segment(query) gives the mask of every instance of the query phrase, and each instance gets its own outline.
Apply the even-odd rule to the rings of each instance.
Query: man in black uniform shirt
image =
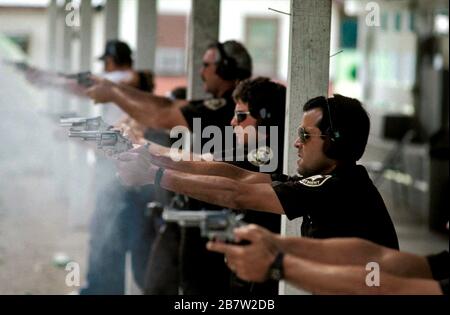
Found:
[[[242,169],[226,171],[226,165],[220,165],[223,171],[219,172],[213,169],[205,169],[202,173],[188,174],[170,169],[160,169],[154,166],[147,170],[149,181],[154,181],[155,174],[160,172],[160,183],[163,188],[184,194],[208,202],[235,209],[244,209],[285,214],[291,219],[303,216],[302,235],[316,238],[343,237],[360,237],[390,248],[398,249],[398,241],[395,229],[382,199],[363,166],[355,164],[363,154],[368,140],[370,121],[367,114],[359,101],[336,94],[333,98],[318,97],[305,103],[303,120],[298,130],[299,137],[295,143],[298,153],[298,172],[302,175],[291,178],[273,178],[267,174],[250,172]]]
[[[278,149],[278,144],[283,143],[286,87],[262,77],[243,81],[238,85],[233,94],[236,104],[234,117],[231,121],[231,125],[235,128],[236,142],[244,148],[243,160],[238,161],[236,157],[228,163],[250,171],[259,172],[262,165],[273,163],[273,173],[282,174],[283,151]],[[222,256],[206,251],[206,240],[201,237],[199,229],[193,228],[182,228],[182,233],[180,254],[181,274],[181,289],[184,294],[193,295],[276,295],[278,291],[278,281],[271,281],[261,284],[250,283],[241,281],[228,271]],[[280,215],[251,211],[244,211],[244,222],[258,224],[275,233],[279,233],[281,224]],[[177,165],[180,169],[189,168],[189,162]],[[277,127],[277,134],[270,135],[270,127]],[[215,209],[213,205],[201,204],[206,209]],[[199,208],[194,203],[190,203],[191,207]],[[256,144],[254,148],[250,148],[252,141]],[[267,160],[272,155],[272,161]],[[273,147],[275,150],[266,150]]]
[[[279,199],[285,213],[290,220],[303,216],[302,235],[320,238],[357,236],[391,248],[399,249],[395,229],[382,199],[364,167],[356,164],[364,152],[370,128],[370,122],[367,114],[357,100],[335,95],[335,98],[328,99],[321,97],[313,99],[306,103],[304,107],[305,114],[303,124],[298,130],[298,138],[295,145],[299,150],[298,172],[302,176],[274,178],[273,188]],[[316,153],[320,158],[315,158],[311,152]],[[323,145],[319,141],[314,140],[323,140]]]

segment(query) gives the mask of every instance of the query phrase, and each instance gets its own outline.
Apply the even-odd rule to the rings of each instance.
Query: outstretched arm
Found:
[[[438,283],[430,279],[422,279],[420,272],[412,272],[406,275],[401,270],[418,256],[399,256],[397,251],[392,251],[397,261],[395,265],[384,262],[380,262],[380,286],[367,286],[366,279],[371,271],[366,271],[367,257],[368,250],[355,243],[354,239],[347,245],[345,240],[310,240],[306,238],[299,238],[294,242],[292,237],[288,242],[283,243],[283,238],[254,225],[250,225],[235,230],[235,236],[237,241],[245,240],[250,241],[249,245],[240,246],[214,242],[208,242],[208,249],[225,254],[228,266],[241,278],[248,281],[262,282],[267,279],[268,271],[278,252],[286,250],[283,261],[284,278],[293,284],[314,293],[329,294],[440,294],[440,289]],[[297,247],[291,251],[288,246]],[[350,255],[349,259],[341,257]],[[355,262],[351,257],[357,258]]]
[[[327,264],[342,265],[355,265],[364,266],[370,262],[377,262],[380,266],[381,270],[395,275],[404,277],[427,278],[432,278],[430,267],[426,258],[412,254],[402,252],[378,245],[366,240],[355,238],[340,238],[321,240],[317,240],[308,238],[288,237],[283,237],[274,235],[278,246],[281,251],[289,253],[300,258]],[[249,233],[259,233],[259,227],[254,232],[250,231]]]
[[[169,129],[175,126],[188,126],[186,121],[179,108],[173,104],[171,100],[167,98],[154,95],[150,93],[140,91],[132,87],[127,86],[123,84],[116,84],[107,80],[96,78],[92,79],[97,83],[86,91],[87,95],[98,103],[114,102],[123,110],[140,123],[147,127],[161,129]]]
[[[248,171],[225,162],[207,161],[195,159],[185,160],[176,159],[171,153],[170,150],[166,150],[164,155],[153,154],[151,159],[153,164],[161,167],[196,175],[203,175],[224,177],[229,179],[238,180],[243,183],[251,184],[264,183],[270,184],[272,182],[270,174],[261,173]]]
[[[260,183],[247,183],[240,179],[236,179],[220,176],[200,175],[177,171],[177,170],[166,169],[160,179],[160,185],[165,189],[182,194],[210,203],[234,209],[249,209],[275,213],[280,214],[284,213],[282,206],[278,198],[269,181],[270,178],[265,178],[266,182]],[[118,172],[123,182],[127,185],[134,186],[154,184],[159,168],[152,163],[152,156],[144,145],[118,156],[117,163]],[[149,150],[158,150],[158,147],[151,145]],[[168,148],[160,147],[162,155]]]
[[[407,278],[396,276],[384,271],[381,266],[379,286],[368,286],[365,281],[369,272],[363,266],[346,266],[325,264],[307,260],[290,255],[286,255],[283,261],[283,265],[285,273],[285,279],[289,282],[298,287],[317,294],[397,294],[402,295],[406,294],[423,295],[427,294],[434,295],[442,294],[439,284],[435,280],[414,278]]]
[[[166,170],[161,181],[161,186],[168,190],[183,194],[207,202],[234,209],[249,209],[280,214],[284,213],[282,206],[277,196],[269,183],[260,183],[254,184],[219,176],[211,176],[190,174],[173,170]]]
[[[86,98],[85,92],[87,88],[77,83],[77,79],[70,79],[65,77],[64,75],[28,66],[24,71],[25,73],[25,77],[28,81],[28,82],[41,88],[52,88],[60,90],[78,97]]]

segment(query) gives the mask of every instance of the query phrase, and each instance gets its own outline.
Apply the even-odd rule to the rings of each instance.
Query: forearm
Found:
[[[112,101],[137,121],[147,127],[156,128],[167,128],[164,123],[166,118],[173,109],[173,104],[169,99],[140,91],[136,89],[124,85],[114,84],[111,89],[111,93]]]
[[[191,174],[199,175],[216,176],[236,180],[245,183],[271,183],[271,179],[270,175],[266,174],[248,171],[225,162],[205,161],[178,161],[168,160],[165,166],[171,169]]]
[[[238,208],[234,201],[234,197],[236,194],[236,182],[227,178],[214,176],[210,176],[190,174],[173,170],[165,170],[164,175],[161,181],[161,187],[168,190],[189,196],[190,197],[206,202],[229,208]]]
[[[276,238],[277,245],[282,251],[301,258],[327,264],[344,265],[365,265],[371,261],[380,261],[382,256],[383,249],[382,247],[365,240],[354,238],[337,238],[320,240],[304,237],[286,237],[277,235]]]
[[[437,282],[431,280],[417,279],[410,279],[397,277],[382,271],[379,279],[380,281],[379,286],[368,286],[365,278],[370,277],[369,272],[364,267],[358,266],[341,266],[337,265],[323,264],[303,259],[290,255],[286,255],[283,262],[285,279],[289,282],[298,287],[316,294],[442,294]]]
[[[432,278],[431,272],[426,258],[408,253],[404,253],[378,245],[366,240],[354,238],[341,238],[321,240],[316,240],[308,238],[288,237],[277,236],[276,240],[279,248],[283,251],[291,254],[297,257],[321,263],[337,265],[342,265],[365,266],[370,262],[377,262],[380,266],[381,270],[401,277]]]

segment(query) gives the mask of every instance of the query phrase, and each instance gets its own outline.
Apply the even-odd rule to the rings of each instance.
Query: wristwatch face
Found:
[[[270,267],[268,273],[268,277],[272,280],[278,281],[282,279],[283,277],[283,257],[284,257],[283,253],[279,253]]]

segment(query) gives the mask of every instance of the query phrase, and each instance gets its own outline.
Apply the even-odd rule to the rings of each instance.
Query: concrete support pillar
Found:
[[[329,72],[330,42],[331,10],[331,0],[291,0],[291,13],[288,86],[286,125],[286,136],[284,162],[285,172],[291,174],[296,173],[297,150],[292,146],[297,136],[297,129],[301,121],[303,104],[310,98],[322,95],[328,96]],[[283,216],[282,225],[282,233],[289,235],[299,235],[301,222],[297,220],[288,222]],[[282,283],[280,287],[280,294],[300,294],[305,293]]]
[[[57,40],[57,23],[58,9],[56,0],[51,0],[47,9],[47,28],[48,26],[47,33],[48,35],[47,68],[52,71],[56,71],[56,62]]]
[[[62,71],[67,72],[71,72],[72,68],[72,43],[73,29],[73,25],[69,25],[66,20],[66,11],[65,11],[71,1],[72,0],[65,0],[65,1],[63,9],[63,21],[64,25],[63,34],[63,42],[62,67]]]
[[[93,12],[91,0],[82,0],[80,7],[80,66],[79,71],[90,71],[92,63],[92,18]]]
[[[118,39],[119,35],[119,0],[107,0],[105,6],[105,41],[113,39]]]
[[[136,69],[154,69],[156,49],[157,29],[157,0],[138,0],[137,35],[136,64]]]
[[[375,27],[369,27],[366,22],[366,16],[361,14],[358,18],[358,50],[362,52],[362,66],[358,70],[358,78],[362,85],[361,101],[365,102],[371,98],[371,87],[373,78],[370,70],[371,54],[371,47],[373,47]]]
[[[188,99],[198,99],[206,97],[206,94],[203,89],[203,83],[199,74],[202,64],[202,57],[209,43],[218,40],[219,31],[220,5],[220,0],[192,0],[192,6],[189,24],[188,53]]]
[[[56,0],[56,27],[51,31],[55,31],[55,43],[56,49],[47,53],[49,53],[48,58],[52,58],[52,54],[56,58],[52,61],[54,64],[54,71],[63,71],[64,65],[64,51],[63,47],[65,28],[65,12],[63,7],[64,3],[60,3]]]

